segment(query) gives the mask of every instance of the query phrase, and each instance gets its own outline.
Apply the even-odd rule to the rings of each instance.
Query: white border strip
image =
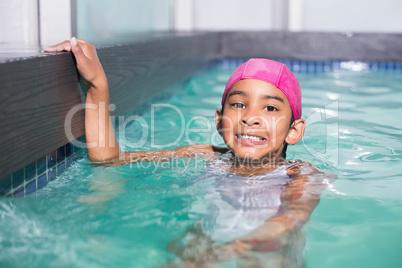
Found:
[[[303,31],[304,29],[304,16],[305,0],[289,0],[289,13],[288,19],[289,19],[288,23],[289,31]]]

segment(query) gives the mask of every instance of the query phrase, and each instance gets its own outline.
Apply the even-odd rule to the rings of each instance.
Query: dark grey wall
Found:
[[[16,61],[0,64],[0,95],[1,99],[0,112],[0,177],[3,177],[49,152],[68,142],[63,129],[65,116],[72,107],[81,102],[80,92],[77,87],[78,83],[78,77],[71,53],[63,53],[56,55],[32,58],[28,60]],[[73,130],[75,135],[81,135],[83,131],[83,113],[81,112],[73,119]]]
[[[402,61],[402,34],[379,34],[357,33],[330,33],[308,32],[227,32],[221,34],[221,56],[229,58],[242,58],[255,57],[278,58],[313,60],[369,60],[392,61]]]

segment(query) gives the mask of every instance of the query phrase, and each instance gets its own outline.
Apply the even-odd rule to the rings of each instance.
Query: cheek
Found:
[[[224,140],[227,145],[232,144],[234,141],[234,132],[237,127],[237,125],[235,119],[229,115],[225,115],[222,121],[222,125],[221,123],[222,128],[222,132],[221,133]]]
[[[223,133],[222,131],[222,136],[226,142],[228,142],[230,138],[232,133],[233,133],[233,124],[232,124],[228,122],[223,122],[222,124],[223,130],[222,128]]]
[[[229,113],[223,116],[222,123],[223,130],[226,132],[231,131],[236,127],[235,124],[237,122],[236,120],[236,116],[233,115]]]
[[[274,120],[270,121],[268,128],[267,128],[271,137],[271,139],[284,139],[286,136],[288,132],[288,125],[286,120],[282,119],[280,120]]]

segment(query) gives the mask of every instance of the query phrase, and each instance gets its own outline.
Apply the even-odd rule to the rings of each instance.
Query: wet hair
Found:
[[[284,141],[284,146],[280,155],[280,157],[284,159],[285,160],[286,160],[286,156],[287,148],[288,144]],[[291,127],[294,122],[295,122],[293,112],[291,114],[291,118],[289,127]],[[224,109],[224,105],[223,103],[221,110],[222,116],[223,114]]]

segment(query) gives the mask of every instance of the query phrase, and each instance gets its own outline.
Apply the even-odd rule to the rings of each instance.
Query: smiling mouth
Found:
[[[252,136],[243,134],[237,134],[236,137],[240,140],[245,140],[258,142],[261,141],[266,141],[266,139],[261,137],[256,136]]]

